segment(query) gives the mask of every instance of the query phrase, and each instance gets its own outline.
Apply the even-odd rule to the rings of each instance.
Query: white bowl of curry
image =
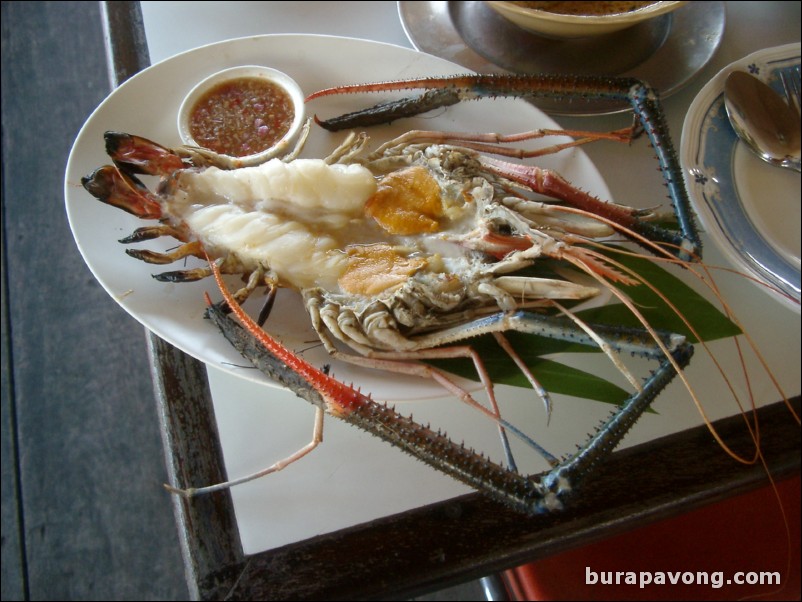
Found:
[[[681,1],[616,1],[598,2],[585,0],[574,2],[552,1],[530,2],[504,1],[487,1],[488,5],[501,15],[518,26],[531,32],[545,37],[566,39],[588,37],[620,31],[645,21],[672,12],[688,2]]]

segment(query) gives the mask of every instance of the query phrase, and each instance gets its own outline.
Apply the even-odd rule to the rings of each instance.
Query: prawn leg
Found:
[[[471,449],[455,443],[443,433],[417,423],[355,389],[340,382],[307,362],[279,343],[263,330],[244,312],[223,283],[217,265],[212,263],[211,268],[230,310],[240,322],[235,322],[219,305],[210,305],[206,313],[231,344],[260,371],[324,411],[382,439],[446,474],[467,484],[491,498],[524,513],[532,515],[561,509],[565,500],[596,463],[611,453],[631,427],[676,374],[676,368],[686,366],[692,354],[692,346],[678,338],[673,341],[671,361],[665,357],[640,390],[634,393],[576,453],[542,475],[525,476],[503,467]],[[542,334],[586,342],[588,336],[573,324],[563,321],[556,329],[544,318],[545,327],[539,329]],[[646,351],[644,340],[632,343],[645,354],[659,358],[659,351]],[[522,313],[516,318],[525,323],[539,323],[541,316],[529,316]],[[493,322],[503,322],[501,315],[496,315],[489,324],[477,325],[487,331],[497,328]],[[626,332],[621,337],[632,342],[632,333]]]
[[[673,205],[681,236],[677,253],[680,259],[691,260],[701,257],[701,244],[687,192],[685,188],[681,168],[656,91],[645,83],[633,78],[604,78],[589,76],[484,74],[480,75],[462,75],[349,85],[321,90],[307,97],[307,102],[327,95],[422,89],[427,91],[420,100],[407,99],[401,104],[387,103],[329,120],[317,121],[321,126],[328,129],[343,129],[386,123],[395,119],[413,116],[437,107],[452,105],[459,101],[492,97],[515,97],[527,99],[558,97],[591,101],[595,99],[624,101],[629,103],[634,113],[632,133],[643,131],[647,136],[656,154],[661,172]]]
[[[398,413],[391,407],[374,401],[367,395],[340,382],[309,364],[282,346],[263,331],[234,303],[234,314],[248,326],[243,326],[232,320],[220,306],[212,305],[207,308],[207,317],[215,323],[229,342],[260,371],[327,413],[343,420],[384,440],[458,480],[478,489],[493,499],[529,514],[542,512],[552,503],[543,504],[543,499],[550,496],[537,481],[506,469],[471,449],[453,442],[447,436]],[[254,337],[254,326],[260,334]],[[195,491],[212,490],[204,487]]]

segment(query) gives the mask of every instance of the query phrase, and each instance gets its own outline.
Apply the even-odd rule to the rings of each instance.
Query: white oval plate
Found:
[[[244,361],[204,316],[204,291],[217,300],[220,294],[211,280],[179,284],[158,283],[151,274],[181,267],[152,266],[127,256],[118,240],[145,223],[121,210],[99,203],[81,187],[80,178],[109,161],[104,151],[103,134],[108,129],[140,135],[170,147],[181,143],[175,124],[178,108],[186,93],[203,78],[226,67],[263,63],[287,73],[299,83],[306,94],[334,85],[466,72],[464,67],[409,49],[364,40],[312,35],[267,35],[230,40],[194,49],[149,67],[120,86],[91,115],[77,137],[68,161],[65,186],[66,207],[73,234],[87,265],[107,292],[131,315],[157,335],[192,356],[236,376],[274,384],[255,370],[241,369]],[[424,399],[443,395],[441,387],[415,378],[391,376],[371,370],[332,362],[320,345],[296,294],[282,290],[267,326],[270,332],[315,365],[333,364],[332,370],[340,380],[357,383],[380,400]],[[412,128],[513,133],[532,129],[558,127],[550,118],[524,101],[499,99],[468,103],[368,130],[374,140],[381,142]],[[558,170],[575,184],[603,198],[611,198],[601,175],[582,151],[574,150],[539,160],[539,164]],[[377,103],[383,98],[375,94],[366,97],[336,96],[313,101],[307,108],[307,114],[330,117]],[[325,156],[345,134],[330,134],[315,126],[303,156]],[[171,240],[148,241],[147,247],[161,252],[176,244]],[[251,308],[258,308],[259,299],[255,299]]]
[[[800,174],[767,164],[752,154],[738,138],[728,121],[723,100],[724,81],[729,73],[736,70],[749,71],[782,93],[779,72],[800,65],[800,43],[758,51],[727,66],[706,84],[691,104],[683,126],[680,157],[684,175],[691,199],[704,228],[715,243],[737,268],[759,279],[759,287],[790,308],[800,311]]]

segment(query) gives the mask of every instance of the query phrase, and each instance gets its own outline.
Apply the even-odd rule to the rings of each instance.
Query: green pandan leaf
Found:
[[[646,285],[619,287],[628,296],[651,326],[656,329],[684,334],[691,342],[708,341],[735,336],[740,333],[738,327],[712,303],[651,259],[628,256],[610,251],[607,256],[633,270],[670,300],[675,309]],[[598,348],[524,333],[510,332],[505,335],[521,358],[545,388],[552,393],[560,393],[617,405],[629,396],[627,392],[606,380],[561,363],[555,358],[547,360],[542,356],[560,353],[578,353],[601,352]],[[471,345],[478,352],[494,382],[523,387],[530,386],[514,362],[497,344],[491,335],[471,339]],[[607,324],[641,328],[642,324],[629,308],[614,298],[611,304],[577,312],[577,316],[589,324]],[[432,363],[445,370],[473,380],[478,380],[473,364],[466,360],[439,360]],[[698,336],[694,336],[677,311],[683,315]]]
[[[542,337],[511,332],[510,340],[515,339],[516,350],[543,387],[551,393],[569,395],[618,405],[628,398],[628,392],[607,380],[573,367],[539,356],[543,349],[537,343],[542,342],[549,346],[555,341]],[[493,383],[530,388],[530,384],[515,364],[496,343],[492,336],[483,336],[472,341],[472,346],[480,355]],[[430,363],[444,370],[473,380],[477,380],[475,367],[471,361],[462,359],[434,360]],[[583,346],[583,350],[595,350]]]
[[[708,341],[740,335],[740,330],[727,316],[708,300],[682,281],[649,258],[634,257],[621,254],[607,253],[616,261],[632,269],[670,300],[675,310],[655,292],[645,285],[629,286],[621,286],[620,289],[630,298],[652,327],[685,335],[691,342]],[[614,304],[578,313],[587,322],[614,324],[639,327],[643,326],[634,315],[624,304]],[[686,318],[698,336],[694,336],[678,313]]]
[[[556,394],[563,394],[613,404],[621,404],[632,394],[605,379],[583,371],[552,360],[542,359],[531,367],[537,375],[540,383],[547,391]],[[529,386],[525,381],[521,386]]]

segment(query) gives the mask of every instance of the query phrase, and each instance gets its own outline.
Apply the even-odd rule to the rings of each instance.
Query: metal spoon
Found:
[[[738,135],[760,158],[771,164],[792,169],[800,173],[800,114],[783,101],[781,96],[765,83],[748,73],[736,71],[728,76],[724,86],[725,108],[731,124]]]

